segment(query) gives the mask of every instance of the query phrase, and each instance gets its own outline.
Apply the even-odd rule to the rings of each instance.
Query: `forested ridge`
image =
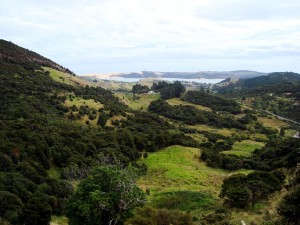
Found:
[[[255,108],[260,109],[267,110],[279,115],[295,120],[299,122],[300,120],[300,103],[300,74],[291,72],[275,72],[269,74],[265,76],[261,76],[253,78],[245,79],[241,79],[236,82],[229,83],[228,85],[222,85],[222,82],[214,87],[216,91],[223,95],[236,98],[241,98],[245,100],[251,101],[251,103]]]

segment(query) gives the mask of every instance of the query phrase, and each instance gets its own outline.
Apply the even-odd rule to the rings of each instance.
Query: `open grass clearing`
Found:
[[[67,95],[67,99],[65,101],[65,105],[69,107],[75,105],[78,109],[81,106],[87,106],[91,109],[98,110],[99,108],[103,108],[103,104],[94,100],[95,99],[84,99],[80,97],[70,95]]]
[[[197,141],[201,142],[199,143],[207,141],[207,138],[202,134],[196,133],[192,133],[194,134],[188,134],[186,135],[190,136]]]
[[[259,149],[266,145],[265,144],[264,142],[258,142],[251,140],[244,140],[240,142],[235,142],[231,150],[229,151],[224,151],[221,153],[228,154],[232,154],[240,156],[250,156],[252,152],[256,149]]]
[[[147,111],[149,106],[151,102],[159,99],[160,98],[160,94],[141,94],[137,95],[129,94],[116,94],[116,95],[123,103],[127,105],[131,108],[135,110],[140,110]]]
[[[68,225],[68,218],[64,216],[52,216],[50,223],[50,225]]]
[[[144,189],[148,188],[152,192],[166,192],[184,190],[190,190],[207,191],[216,194],[217,186],[221,184],[227,173],[226,171],[211,168],[206,166],[205,163],[198,160],[200,152],[200,149],[180,146],[171,146],[155,153],[149,153],[147,159],[141,159],[148,167],[147,175],[142,177],[138,180],[138,184]]]
[[[52,178],[56,179],[60,179],[61,177],[61,168],[55,166],[51,166],[49,170],[47,171],[49,176]]]
[[[297,131],[293,129],[286,129],[285,132],[285,137],[293,137]]]
[[[250,134],[249,135],[249,139],[250,139],[257,142],[268,142],[269,140],[267,136],[265,135],[267,134],[252,133]]]
[[[130,91],[135,83],[126,82],[122,82],[109,80],[102,80],[97,79],[95,83],[95,85],[105,89],[107,90],[116,91]]]
[[[50,77],[54,80],[58,82],[74,86],[84,86],[88,85],[90,86],[94,86],[94,84],[85,80],[79,78],[79,77],[71,75],[71,74],[66,73],[47,67],[43,67],[44,71],[48,71],[50,73]]]
[[[178,98],[174,98],[170,99],[165,101],[167,101],[169,105],[173,106],[177,105],[181,105],[192,106],[200,110],[207,111],[213,111],[210,108],[203,106],[187,102],[182,100]]]
[[[217,204],[220,204],[221,200],[218,197],[221,187],[224,178],[232,174],[233,172],[207,167],[204,162],[198,161],[200,150],[196,148],[185,147],[176,145],[165,148],[158,152],[153,153],[149,153],[147,158],[140,159],[148,166],[148,171],[146,175],[139,178],[137,182],[142,189],[150,191],[149,204],[155,207],[162,207],[168,205],[180,209],[189,209],[193,210],[197,208],[207,208],[209,206],[213,207]],[[243,172],[244,173],[249,173],[248,169],[247,170],[237,171],[233,173]],[[182,202],[186,201],[186,207]],[[188,205],[187,202],[191,202]]]
[[[287,127],[288,125],[287,123],[276,118],[266,117],[258,117],[258,121],[262,122],[263,125],[267,127],[275,128],[279,130],[282,127]]]
[[[188,125],[189,128],[198,129],[196,130],[203,131],[208,131],[208,132],[220,134],[228,137],[233,135],[235,133],[239,133],[243,132],[236,129],[221,128],[217,128],[206,125]]]

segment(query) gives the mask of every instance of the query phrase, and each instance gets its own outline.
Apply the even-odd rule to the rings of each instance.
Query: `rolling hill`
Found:
[[[118,73],[113,75],[111,75],[116,77],[133,78],[172,78],[193,79],[198,79],[202,78],[211,79],[215,79],[219,78],[224,79],[229,77],[240,78],[247,78],[261,76],[266,74],[264,73],[259,72],[244,70],[238,70],[236,71],[210,71],[188,72],[163,72],[145,71],[129,73]]]
[[[40,67],[43,66],[52,68],[62,72],[65,72],[69,74],[75,75],[73,72],[66,68],[34,52],[16,45],[11,42],[5,41],[7,40],[0,39],[0,61],[6,62],[11,64],[20,65],[28,69],[35,69]]]

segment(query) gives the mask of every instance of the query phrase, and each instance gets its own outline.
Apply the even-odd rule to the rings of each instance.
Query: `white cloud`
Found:
[[[47,57],[74,70],[78,73],[120,71],[153,70],[176,71],[254,69],[263,71],[292,70],[300,72],[300,66],[294,62],[300,58],[300,18],[299,14],[300,4],[295,0],[284,1],[280,0],[252,1],[191,0],[187,1],[181,0],[115,0],[43,1],[31,1],[12,0],[1,3],[0,28],[1,38],[10,40],[20,45],[38,52]]]

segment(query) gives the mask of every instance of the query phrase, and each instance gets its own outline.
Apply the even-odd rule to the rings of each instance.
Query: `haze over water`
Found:
[[[220,82],[225,79],[204,79],[206,78],[193,79],[175,78],[150,78],[150,79],[166,81],[172,82],[176,81],[187,82],[204,83],[208,83],[215,84]],[[124,82],[137,82],[146,78],[133,78],[115,77],[110,77],[106,78],[98,78],[96,79],[105,80],[113,81]]]

